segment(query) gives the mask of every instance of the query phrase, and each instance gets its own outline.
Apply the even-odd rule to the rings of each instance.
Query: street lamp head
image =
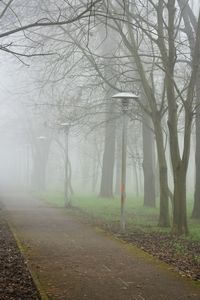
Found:
[[[127,110],[128,112],[129,100],[133,99],[131,100],[136,100],[138,99],[138,95],[136,93],[130,92],[121,92],[119,93],[118,93],[112,96],[112,98],[121,100],[122,108],[122,109],[125,114]]]
[[[70,129],[71,124],[68,122],[64,122],[59,124],[61,128],[65,131],[66,134],[68,134]]]
[[[60,123],[60,127],[64,129],[65,131],[69,131],[71,124],[68,122],[62,122],[64,123]]]
[[[60,126],[65,127],[70,127],[70,123],[66,122],[62,122],[64,123],[60,123]]]
[[[40,140],[46,140],[48,138],[45,136],[38,136],[37,139]]]
[[[136,93],[130,92],[121,92],[119,93],[118,93],[112,96],[112,98],[117,99],[131,99],[135,100],[139,98],[139,97]]]

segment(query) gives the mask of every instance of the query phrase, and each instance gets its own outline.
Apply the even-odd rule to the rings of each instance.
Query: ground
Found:
[[[119,199],[106,199],[87,196],[75,196],[72,201],[73,205],[73,213],[75,216],[82,217],[82,221],[101,228],[107,232],[123,240],[135,245],[154,256],[167,263],[183,277],[191,278],[196,281],[200,281],[200,224],[199,220],[190,219],[193,206],[193,201],[188,201],[188,218],[190,233],[188,236],[182,236],[178,237],[171,235],[171,231],[170,228],[162,228],[158,227],[159,211],[158,207],[152,208],[143,206],[142,199],[134,198],[130,196],[126,202],[126,232],[123,234],[120,233],[120,223],[119,219],[120,205]],[[63,194],[48,192],[41,195],[42,199],[53,205],[64,207],[64,201]]]
[[[169,264],[174,271],[178,272],[180,276],[185,277],[191,278],[192,280],[200,282],[200,241],[193,241],[184,237],[178,237],[172,236],[168,233],[160,232],[146,232],[142,230],[135,229],[130,232],[128,231],[125,233],[120,233],[119,227],[112,224],[108,224],[98,220],[98,222],[88,218],[88,221],[96,225],[115,236],[129,243],[137,246],[141,249],[150,254]],[[84,219],[84,214],[81,210],[75,213],[81,215]]]
[[[200,243],[196,241],[191,242],[191,241],[181,237],[173,237],[169,235],[161,233],[155,233],[133,232],[129,234],[120,235],[120,238],[139,247],[144,250],[156,257],[172,266],[173,270],[177,271],[182,277],[186,276],[196,281],[200,281]]]
[[[34,198],[21,195],[17,197],[12,195],[5,195],[2,199],[5,205],[5,211],[8,221],[11,225],[22,245],[30,268],[40,284],[40,286],[50,299],[80,300],[84,299],[93,300],[167,300],[179,299],[184,300],[188,299],[195,300],[200,300],[200,286],[182,278],[175,273],[171,271],[169,266],[158,261],[137,248],[124,243],[85,223],[81,220],[62,209],[51,207]]]
[[[0,268],[1,272],[0,281],[0,300],[13,300],[11,299],[20,300],[20,299],[33,300],[40,299],[38,292],[34,284],[30,274],[25,263],[24,259],[21,254],[18,248],[15,240],[9,228],[4,219],[1,210],[0,212]]]

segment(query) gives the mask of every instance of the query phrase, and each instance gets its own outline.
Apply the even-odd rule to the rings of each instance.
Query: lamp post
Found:
[[[46,153],[46,142],[48,141],[48,137],[46,136],[40,135],[42,136],[37,136],[38,143],[37,148],[37,154],[35,163],[36,173],[35,183],[37,188],[40,191],[38,192],[42,192],[45,190],[46,172],[45,159],[47,154]]]
[[[26,180],[27,186],[29,189],[30,181],[30,150],[31,144],[25,144],[25,148],[26,160]]]
[[[65,135],[65,172],[64,189],[64,204],[66,208],[70,208],[71,206],[71,200],[69,196],[69,136],[70,124],[66,122],[67,123],[61,123],[60,126],[64,129]]]
[[[122,122],[122,150],[121,171],[121,206],[120,223],[121,229],[123,233],[125,230],[125,210],[126,190],[126,169],[127,139],[127,124],[128,122],[127,113],[129,106],[129,100],[132,99],[138,99],[138,95],[134,93],[128,92],[122,92],[112,96],[112,98],[121,100],[122,114],[123,119]]]

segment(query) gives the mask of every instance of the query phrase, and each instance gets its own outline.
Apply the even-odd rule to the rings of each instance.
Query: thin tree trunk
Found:
[[[132,159],[133,170],[133,174],[135,178],[135,195],[138,199],[140,194],[139,191],[139,182],[137,169],[137,165],[135,159]]]
[[[32,184],[33,186],[36,190],[41,192],[45,190],[46,184],[46,170],[48,159],[48,148],[42,145],[37,148],[35,153],[33,157],[33,167],[32,180]]]
[[[120,181],[121,177],[121,138],[118,134],[117,136],[116,141],[116,163],[115,174],[116,172],[115,179],[115,195],[120,195],[120,185],[121,179]]]
[[[196,87],[196,107],[197,105],[196,112],[196,117],[195,121],[196,125],[196,144],[195,163],[195,173],[196,171],[195,184],[194,203],[192,214],[192,218],[195,218],[200,219],[200,73],[199,71]]]
[[[99,196],[105,198],[112,198],[113,196],[113,182],[114,170],[115,150],[115,120],[113,120],[113,118],[114,104],[112,103],[108,104],[109,108],[107,116],[105,131],[105,137],[104,148],[103,161],[102,172],[101,183],[100,192]]]
[[[153,133],[151,129],[151,121],[149,117],[144,113],[143,114],[143,121],[142,125],[143,139],[143,163],[144,185],[144,206],[151,207],[155,207],[156,205],[156,200],[155,202],[156,197],[155,192],[155,164],[154,142],[154,138]]]
[[[158,157],[159,167],[160,190],[159,195],[160,193],[160,202],[159,225],[161,227],[167,227],[170,225],[169,218],[169,210],[168,189],[168,181],[167,166],[164,147],[162,129],[161,125],[161,121],[159,118],[154,124],[156,139]]]
[[[72,186],[72,169],[71,162],[68,157],[68,167],[69,171],[68,176],[68,181],[70,193],[72,195],[74,195],[74,190]]]
[[[96,145],[97,141],[95,135],[94,138],[93,149],[92,166],[92,193],[95,193],[97,183],[98,179],[98,162],[97,157],[98,153]]]

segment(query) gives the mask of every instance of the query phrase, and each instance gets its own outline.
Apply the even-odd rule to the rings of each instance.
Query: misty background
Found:
[[[200,47],[199,36],[200,32],[199,1],[142,1],[88,1],[77,1],[72,5],[71,1],[32,1],[28,4],[23,0],[1,3],[2,13],[1,51],[0,86],[0,134],[0,184],[3,189],[22,189],[40,195],[49,191],[67,193],[71,199],[76,195],[93,195],[108,199],[119,198],[123,188],[121,184],[122,129],[124,115],[128,116],[126,160],[127,194],[141,200],[141,205],[160,208],[158,225],[166,227],[170,225],[169,213],[173,215],[173,230],[181,233],[187,233],[187,198],[194,202],[193,217],[200,218],[200,197],[199,182],[200,178],[199,103],[199,59]],[[137,97],[130,99],[125,113],[120,99],[114,99],[113,95],[120,92],[134,92]]]

